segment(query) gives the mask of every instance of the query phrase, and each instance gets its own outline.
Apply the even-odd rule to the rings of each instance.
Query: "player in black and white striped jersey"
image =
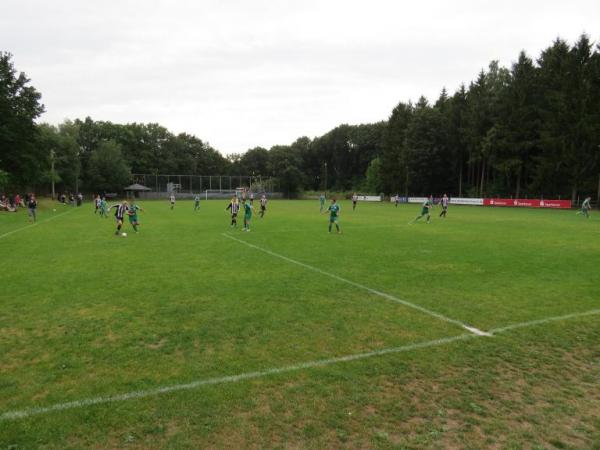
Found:
[[[260,211],[259,213],[261,218],[263,218],[266,211],[266,208],[268,200],[267,199],[265,194],[264,193],[261,197],[260,202]]]
[[[441,208],[442,210],[439,216],[440,217],[446,218],[447,214],[448,207],[449,203],[449,199],[447,195],[445,193],[440,201]]]
[[[237,215],[239,211],[240,205],[237,196],[234,196],[225,210],[231,210],[231,227],[237,227]]]
[[[125,200],[123,200],[122,203],[113,205],[109,209],[109,211],[114,208],[116,208],[115,214],[115,218],[117,222],[117,228],[114,234],[118,236],[123,224],[124,217],[128,210],[128,202]]]

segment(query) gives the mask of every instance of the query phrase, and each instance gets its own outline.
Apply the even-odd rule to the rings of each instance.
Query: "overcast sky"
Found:
[[[12,52],[16,69],[26,72],[42,95],[47,111],[41,120],[56,124],[65,120],[85,117],[116,122],[158,122],[173,131],[193,133],[224,153],[242,152],[251,147],[290,143],[300,136],[316,137],[342,123],[355,124],[385,120],[399,101],[415,100],[422,94],[434,101],[444,85],[452,92],[463,82],[470,82],[493,58],[509,66],[523,49],[534,58],[558,36],[573,42],[584,31],[596,42],[600,37],[600,0],[551,1],[422,0],[409,2],[397,0],[274,0],[168,1],[146,0],[0,0],[0,50]]]

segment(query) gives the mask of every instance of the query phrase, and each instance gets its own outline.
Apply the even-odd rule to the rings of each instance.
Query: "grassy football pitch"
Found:
[[[95,216],[89,204],[75,208],[43,204],[36,225],[28,227],[26,213],[0,213],[0,449],[57,448],[488,448],[600,448],[600,217],[595,213],[589,221],[571,211],[451,207],[445,221],[433,210],[432,223],[406,224],[420,212],[420,205],[360,204],[354,213],[349,202],[342,202],[341,235],[327,232],[328,216],[320,215],[318,201],[270,201],[265,219],[254,217],[250,234],[229,227],[225,201],[205,201],[196,213],[191,202],[179,201],[172,212],[167,202],[141,202],[141,233],[137,234],[125,223],[126,238],[114,236],[114,219]]]

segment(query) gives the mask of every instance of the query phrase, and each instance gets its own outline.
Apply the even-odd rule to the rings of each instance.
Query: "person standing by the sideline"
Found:
[[[34,194],[32,192],[29,197],[27,204],[29,219],[30,221],[35,222],[36,222],[37,201]]]

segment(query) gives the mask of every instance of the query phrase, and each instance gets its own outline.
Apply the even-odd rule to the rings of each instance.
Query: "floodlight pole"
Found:
[[[51,182],[52,200],[56,199],[55,198],[55,153],[54,148],[50,150],[51,171]]]
[[[83,147],[79,145],[79,149],[77,153],[76,178],[75,176],[75,193],[79,193],[79,178],[81,170],[81,165],[80,156],[83,152]]]
[[[600,209],[600,175],[599,173],[598,181],[598,185],[597,202],[597,208]]]
[[[599,172],[598,180],[598,184],[597,201],[597,205],[596,205],[599,210],[600,208],[600,174]],[[600,143],[598,146],[598,150],[600,151]]]

